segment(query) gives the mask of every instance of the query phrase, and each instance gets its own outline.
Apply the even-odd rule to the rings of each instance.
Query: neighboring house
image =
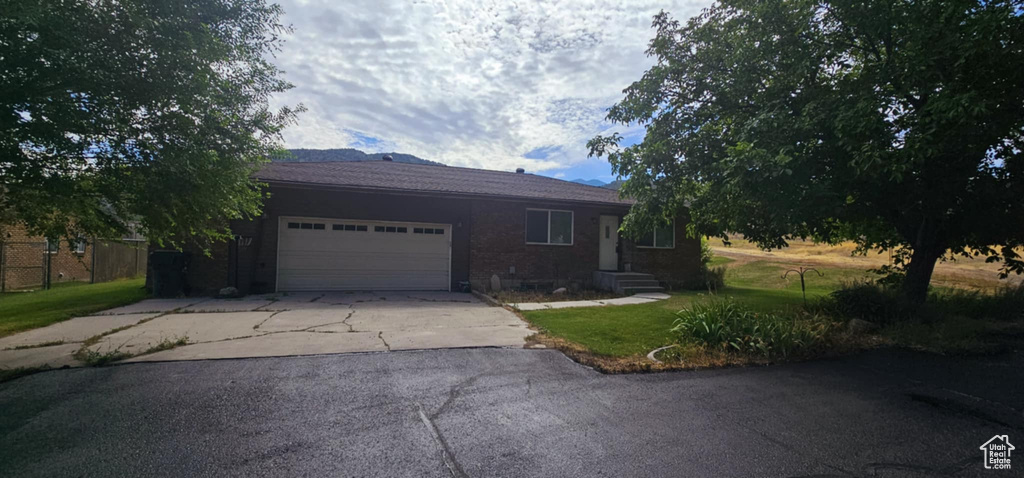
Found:
[[[0,291],[41,288],[46,286],[48,278],[50,284],[75,281],[84,282],[103,282],[120,278],[137,277],[146,273],[146,239],[134,234],[115,241],[79,238],[70,245],[67,240],[49,240],[45,237],[31,235],[20,225],[5,228],[4,235],[0,239]]]
[[[461,290],[470,283],[475,290],[490,290],[493,275],[506,287],[594,286],[602,281],[596,271],[634,271],[652,274],[665,285],[674,286],[696,283],[700,275],[700,240],[686,237],[684,217],[636,242],[620,239],[617,230],[632,202],[620,199],[617,191],[528,174],[383,161],[272,163],[264,167],[255,177],[269,185],[270,198],[266,200],[262,217],[252,221],[237,221],[230,224],[237,240],[213,249],[210,256],[195,254],[187,277],[195,293],[209,293],[225,286],[235,286],[243,293],[314,290]]]
[[[15,226],[5,229],[4,237],[0,238],[0,290],[13,290],[44,286],[47,276],[47,266],[51,283],[74,281],[89,281],[91,277],[91,263],[92,245],[85,239],[77,240],[71,249],[66,241],[48,240],[44,237],[29,235],[22,226]]]

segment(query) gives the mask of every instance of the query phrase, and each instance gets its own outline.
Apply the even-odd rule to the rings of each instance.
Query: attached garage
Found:
[[[280,217],[278,231],[277,290],[282,291],[325,290],[450,290],[451,246],[451,225],[442,224],[314,218],[304,217]]]

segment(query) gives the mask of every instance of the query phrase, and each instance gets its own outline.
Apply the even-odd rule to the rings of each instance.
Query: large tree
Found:
[[[199,0],[189,1],[141,0],[0,0],[0,226],[21,223],[36,233],[66,238],[82,235],[114,237],[136,221],[150,238],[179,246],[189,243],[205,245],[228,236],[227,220],[258,214],[262,195],[249,176],[279,146],[281,129],[292,120],[297,109],[268,107],[270,95],[291,88],[268,58],[277,50],[286,27],[280,23],[281,7],[258,0]]]
[[[653,20],[656,33],[647,50],[657,63],[624,91],[625,98],[609,110],[609,121],[644,125],[647,131],[641,142],[626,147],[617,133],[591,140],[591,154],[608,157],[616,173],[628,178],[621,191],[639,201],[625,221],[626,228],[642,229],[688,207],[695,233],[714,235],[740,233],[765,248],[780,247],[795,237],[831,242],[853,239],[863,248],[896,248],[906,263],[903,291],[912,301],[924,301],[936,260],[961,253],[1003,262],[1002,275],[1024,271],[1018,248],[1024,243],[1024,13],[1021,1],[937,0],[776,0],[723,0],[682,25],[663,12]]]

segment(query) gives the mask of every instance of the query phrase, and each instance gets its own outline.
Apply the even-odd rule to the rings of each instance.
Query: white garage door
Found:
[[[281,217],[279,227],[278,262],[278,291],[315,290],[450,290],[450,225],[291,217]]]

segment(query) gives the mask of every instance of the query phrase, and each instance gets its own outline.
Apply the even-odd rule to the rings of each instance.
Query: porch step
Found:
[[[615,272],[613,273],[606,273],[613,277],[616,281],[639,280],[655,280],[655,276],[653,274],[634,272]]]
[[[594,274],[594,281],[596,286],[603,289],[613,291],[620,294],[627,295],[649,292],[661,292],[665,290],[652,274],[637,272],[618,272],[596,271]]]
[[[625,289],[647,287],[660,287],[660,283],[652,278],[653,279],[633,280],[617,280],[617,287]]]
[[[640,293],[644,293],[663,292],[665,288],[658,286],[642,286],[640,287],[630,287],[622,288],[620,293],[627,295],[632,295]]]

